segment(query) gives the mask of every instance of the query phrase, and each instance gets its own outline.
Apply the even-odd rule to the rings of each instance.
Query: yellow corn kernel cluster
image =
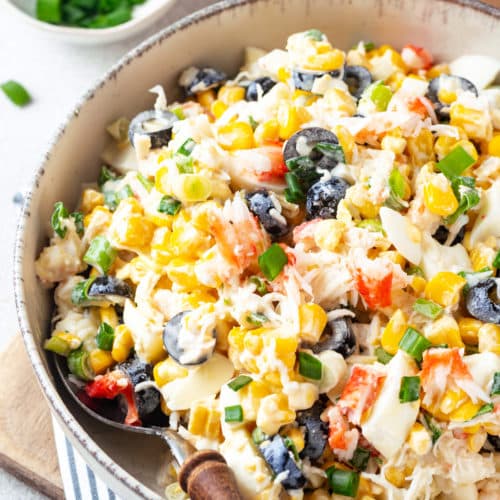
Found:
[[[323,250],[334,252],[339,244],[346,228],[344,223],[336,219],[325,219],[320,221],[315,225],[314,232],[314,239],[317,246]]]
[[[189,432],[195,435],[202,436],[209,439],[219,441],[222,439],[220,419],[220,413],[216,406],[213,402],[209,403],[205,402],[197,402],[190,408],[190,413],[188,427]]]
[[[256,421],[258,412],[262,399],[272,393],[269,385],[260,380],[254,380],[238,391],[243,412],[246,421]]]
[[[418,136],[414,137],[407,137],[407,150],[409,154],[411,163],[415,166],[420,166],[426,163],[434,160],[434,145],[432,133],[429,129],[422,129]]]
[[[399,309],[394,312],[394,313],[383,331],[381,338],[381,344],[385,351],[393,355],[397,353],[399,347],[399,343],[405,332],[408,326],[407,319],[403,311]]]
[[[112,237],[116,240],[118,244],[128,247],[139,248],[149,245],[154,233],[155,227],[153,223],[143,215],[143,211],[139,202],[134,198],[128,198],[121,201],[117,209],[113,215],[111,227]]]
[[[445,393],[441,399],[439,406],[439,412],[444,415],[449,415],[460,407],[469,400],[467,394],[463,391],[459,389],[455,390],[448,389]]]
[[[255,147],[254,135],[253,130],[250,124],[246,122],[237,121],[235,122],[231,122],[218,128],[217,139],[220,145],[225,149],[230,151],[242,149],[249,149]]]
[[[278,120],[273,118],[262,123],[257,126],[254,132],[255,141],[257,145],[262,145],[268,143],[273,143],[279,141],[279,128],[280,128]]]
[[[479,242],[470,250],[469,254],[472,265],[474,271],[479,271],[487,267],[492,267],[492,263],[496,256],[496,251],[485,243]]]
[[[424,455],[429,452],[432,447],[432,440],[429,434],[423,425],[417,422],[412,427],[409,436],[407,440],[409,446],[416,454],[420,456]]]
[[[266,369],[268,364],[277,361],[281,361],[288,370],[292,370],[295,363],[295,355],[298,345],[298,339],[293,336],[287,336],[278,330],[266,328],[260,328],[249,330],[239,327],[235,327],[228,333],[229,350],[228,355],[237,369],[243,368],[252,373],[261,373],[261,371]]]
[[[176,379],[183,378],[188,375],[188,370],[177,363],[171,357],[167,357],[167,358],[155,364],[153,370],[153,377],[156,384],[160,387]]]
[[[444,315],[425,327],[424,332],[425,337],[434,344],[447,344],[450,348],[455,347],[464,347],[464,344],[460,335],[460,330],[458,324],[452,316],[448,315]]]
[[[159,265],[164,265],[168,263],[172,257],[172,255],[169,244],[171,233],[170,229],[165,226],[164,227],[160,227],[155,230],[153,237],[151,241],[151,256],[154,261]]]
[[[201,286],[201,284],[198,280],[195,270],[196,259],[190,259],[183,257],[175,257],[166,265],[166,273],[170,281],[178,285],[183,290],[192,290]]]
[[[282,102],[279,106],[277,114],[278,128],[278,134],[280,139],[285,140],[291,137],[296,132],[299,130],[302,124],[310,119],[309,113],[302,107],[298,107],[286,102]]]
[[[488,143],[488,148],[487,150],[489,155],[500,157],[500,134],[496,134]]]
[[[168,250],[173,256],[184,256],[190,258],[196,258],[201,256],[204,252],[210,248],[212,243],[211,238],[207,231],[209,226],[208,219],[208,212],[212,204],[208,202],[198,205],[197,211],[193,211],[192,216],[185,210],[181,210],[174,218],[170,235],[166,244],[165,250]]]
[[[481,321],[474,318],[465,317],[460,319],[458,323],[461,338],[465,344],[472,345],[478,345],[478,332],[480,328],[483,324]]]
[[[449,415],[449,420],[456,422],[463,422],[472,419],[477,413],[481,407],[483,403],[473,403],[468,397],[466,401],[460,405],[453,411]]]
[[[95,374],[102,374],[115,363],[111,353],[107,351],[99,349],[93,349],[89,354],[89,362],[92,369]]]
[[[92,189],[85,189],[83,192],[81,201],[80,208],[84,215],[91,213],[96,207],[104,205],[104,197],[103,193],[97,191]]]
[[[490,323],[486,323],[481,326],[478,331],[478,348],[479,352],[493,352],[500,355],[500,326],[496,324]]]
[[[122,324],[115,327],[115,336],[111,353],[112,357],[116,362],[121,363],[126,361],[134,344],[133,338],[130,329],[126,325]]]
[[[369,51],[367,55],[369,62],[369,68],[375,80],[387,80],[387,83],[393,88],[399,88],[398,83],[400,84],[406,73],[406,66],[400,54],[390,45],[382,45],[376,49]]]
[[[324,100],[328,108],[330,108],[335,111],[341,116],[351,116],[356,113],[356,100],[347,92],[341,89],[337,88],[333,88],[326,91],[324,95]]]
[[[352,204],[359,212],[362,217],[366,219],[373,219],[378,217],[380,206],[374,204],[370,199],[368,190],[362,183],[355,183],[347,192],[345,201]]]
[[[318,342],[325,327],[327,322],[327,315],[323,308],[317,304],[313,303],[308,303],[299,305],[299,314],[300,336],[301,339],[307,342],[314,343]]]
[[[425,297],[429,300],[435,302],[444,307],[455,305],[459,301],[461,292],[466,283],[466,279],[451,272],[446,271],[438,273],[432,278],[428,282],[425,288]]]
[[[462,127],[469,138],[469,139],[490,141],[492,135],[492,124],[488,114],[483,111],[470,108],[467,108],[462,104],[455,102],[450,106],[450,125]]]
[[[292,423],[295,419],[296,413],[289,408],[287,396],[282,393],[267,395],[261,400],[256,421],[257,426],[262,429],[264,433],[271,435],[276,434],[282,426]]]
[[[99,310],[100,318],[101,322],[106,323],[115,329],[118,324],[118,317],[114,307],[113,306],[109,306],[107,307],[100,307]]]
[[[219,90],[217,95],[217,99],[224,103],[225,105],[230,106],[234,104],[239,101],[243,100],[245,97],[245,89],[240,86],[222,86]]]
[[[203,91],[196,94],[196,98],[199,104],[207,110],[209,110],[211,105],[214,101],[216,98],[214,90],[210,89]]]
[[[442,177],[434,176],[424,187],[424,203],[427,209],[432,213],[445,217],[454,213],[458,207],[458,202],[453,191],[450,183],[444,178],[444,182],[437,182],[443,180]]]

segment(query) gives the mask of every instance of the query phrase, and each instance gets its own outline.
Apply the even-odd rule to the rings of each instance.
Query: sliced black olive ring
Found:
[[[131,144],[135,147],[134,140],[135,135],[149,136],[151,143],[151,148],[153,149],[168,145],[172,135],[172,131],[173,123],[179,119],[176,115],[168,111],[147,110],[138,114],[131,122],[129,128],[129,139]]]

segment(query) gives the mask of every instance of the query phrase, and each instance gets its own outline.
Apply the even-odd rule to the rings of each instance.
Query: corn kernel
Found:
[[[448,415],[452,412],[458,408],[468,400],[467,394],[463,391],[459,389],[460,390],[447,390],[443,396],[439,404],[439,411],[445,415]]]
[[[318,222],[314,228],[314,239],[317,246],[323,250],[334,252],[341,240],[345,229],[344,223],[335,219],[326,219]]]
[[[500,134],[496,134],[488,143],[488,154],[494,156],[500,157]]]
[[[293,427],[291,428],[286,430],[285,435],[292,440],[298,453],[299,453],[304,449],[305,445],[304,435],[303,434],[301,430],[297,427]]]
[[[389,466],[384,469],[384,473],[386,480],[394,485],[399,488],[403,488],[405,485],[406,477],[404,471],[400,468],[395,467],[393,466]]]
[[[385,135],[381,142],[381,147],[383,150],[392,151],[395,155],[399,155],[403,153],[407,145],[407,141],[403,138],[393,137],[389,135]]]
[[[456,102],[450,106],[450,125],[463,127],[469,139],[490,141],[492,134],[492,127],[491,120],[488,113],[483,111],[470,108],[466,108],[463,104]]]
[[[404,267],[406,263],[406,259],[398,252],[393,250],[388,250],[390,251],[383,251],[379,253],[379,257],[384,257],[388,259],[395,264],[396,264],[404,268]]]
[[[111,353],[112,356],[115,361],[120,363],[126,361],[134,344],[133,338],[130,329],[126,325],[122,324],[115,327],[115,336]]]
[[[245,88],[238,86],[231,86],[233,87],[226,86],[222,86],[218,92],[217,99],[221,101],[228,106],[232,105],[239,101],[243,100],[245,97]]]
[[[412,426],[408,440],[408,444],[411,449],[418,455],[424,455],[429,452],[432,447],[432,442],[431,438],[429,434],[423,425],[419,423],[416,423]]]
[[[466,279],[454,273],[445,271],[436,274],[427,284],[425,290],[425,296],[426,298],[435,302],[444,307],[455,305],[459,301],[461,292],[466,283]]]
[[[325,327],[327,322],[327,317],[326,313],[322,307],[314,303],[308,303],[306,304],[300,304],[299,309],[300,338],[307,342],[314,343],[318,342]]]
[[[474,271],[479,271],[487,267],[493,267],[492,264],[497,252],[492,248],[481,242],[475,245],[475,247],[471,249],[470,254],[470,258]]]
[[[178,285],[183,289],[188,289],[193,290],[201,286],[196,276],[195,269],[195,265],[196,261],[182,257],[175,257],[170,261],[166,267],[166,273],[169,279],[174,283]]]
[[[220,118],[228,108],[228,107],[225,103],[220,100],[216,99],[218,100],[213,101],[210,108],[211,113],[215,116],[216,119]]]
[[[466,402],[459,406],[456,410],[452,411],[449,415],[450,421],[459,422],[467,421],[471,419],[475,416],[482,405],[481,403],[473,403],[469,398]]]
[[[95,374],[103,374],[109,368],[114,364],[114,360],[110,352],[103,350],[99,349],[95,349],[89,353],[89,362],[91,367]]]
[[[424,327],[424,336],[434,344],[446,344],[450,347],[465,347],[460,335],[459,327],[453,316],[445,315],[430,323]]]
[[[253,130],[250,124],[245,122],[232,122],[219,127],[217,136],[219,144],[226,150],[230,150],[249,149],[254,147],[255,143]]]
[[[332,49],[328,46],[328,50],[324,52],[317,51],[316,54],[307,55],[304,57],[303,64],[304,69],[324,71],[332,71],[340,68],[344,63],[344,53],[337,49]]]
[[[339,142],[342,147],[347,163],[351,163],[355,144],[355,140],[353,135],[349,131],[347,128],[341,125],[337,125],[333,127],[333,132],[337,135]]]
[[[214,90],[210,89],[197,93],[196,98],[199,104],[203,107],[208,110],[215,99],[216,98]]]
[[[278,394],[270,394],[262,399],[257,415],[256,423],[267,435],[272,435],[277,433],[280,427],[292,423],[295,419],[295,412],[289,409],[287,397],[284,394],[280,393]]]
[[[406,317],[404,313],[401,309],[397,309],[384,330],[381,337],[381,344],[384,350],[394,355],[396,354],[399,348],[399,344],[408,326]]]
[[[461,337],[463,341],[467,344],[472,345],[478,345],[478,332],[480,328],[483,324],[481,321],[474,318],[469,318],[461,318],[458,323],[459,328]]]
[[[468,435],[467,440],[467,445],[470,451],[474,453],[478,453],[481,450],[485,443],[487,438],[487,434],[486,431],[481,431]]]
[[[413,290],[418,294],[420,294],[424,292],[427,282],[423,277],[414,275],[412,281],[410,285]]]
[[[427,79],[430,80],[434,78],[438,77],[442,74],[449,74],[450,72],[449,66],[446,64],[439,64],[434,66],[433,66],[427,71],[426,76]]]
[[[350,94],[343,90],[338,88],[333,88],[327,90],[324,95],[324,99],[328,107],[333,110],[341,116],[352,116],[356,111],[356,101]]]
[[[95,234],[102,232],[109,227],[112,219],[112,214],[108,208],[103,206],[96,206],[90,214],[85,215],[84,220],[84,227],[87,228],[92,225],[95,229]]]
[[[174,361],[171,357],[167,357],[167,358],[155,364],[153,371],[153,377],[156,384],[160,387],[176,379],[183,378],[188,375],[188,370]]]
[[[478,331],[478,348],[479,352],[493,352],[500,355],[500,326],[492,323],[486,323],[481,326]]]
[[[115,328],[118,324],[118,317],[114,307],[113,306],[109,306],[107,307],[103,307],[99,308],[100,320],[108,324],[112,327]]]
[[[188,431],[193,434],[205,437],[214,440],[220,440],[221,436],[220,414],[215,405],[207,406],[207,403],[202,402],[198,402],[191,406],[188,427]]]
[[[418,136],[414,137],[407,137],[407,149],[410,156],[411,163],[415,166],[420,166],[426,163],[434,160],[434,141],[432,133],[429,129],[422,129]]]
[[[85,189],[82,195],[82,199],[80,204],[80,208],[84,215],[91,213],[96,207],[104,205],[104,194],[92,189]]]
[[[437,215],[444,217],[451,215],[458,209],[458,201],[449,182],[441,183],[436,182],[437,178],[436,177],[424,186],[424,204],[429,211]]]
[[[279,124],[278,134],[281,139],[285,140],[289,138],[296,132],[299,130],[301,123],[298,112],[296,107],[291,105],[287,103],[281,103],[278,109],[277,116],[278,126]]]
[[[287,82],[291,77],[291,72],[285,67],[280,67],[279,69],[278,67],[277,74],[278,80],[281,82]]]
[[[276,142],[279,141],[279,122],[275,119],[270,119],[258,125],[255,130],[254,134],[256,143],[259,145]]]

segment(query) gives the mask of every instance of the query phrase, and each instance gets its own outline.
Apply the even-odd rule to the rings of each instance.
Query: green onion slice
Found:
[[[72,303],[76,305],[83,305],[89,301],[88,292],[89,289],[96,277],[92,277],[88,279],[80,282],[73,288],[71,296]]]
[[[51,351],[59,355],[67,356],[71,350],[71,346],[67,341],[60,337],[56,336],[52,336],[44,342],[44,349]]]
[[[358,472],[342,470],[332,466],[326,470],[328,481],[332,492],[350,497],[356,497],[359,486],[360,476]]]
[[[323,40],[324,36],[323,32],[317,29],[311,29],[307,31],[306,30],[305,36],[312,39],[316,41],[320,41]]]
[[[233,406],[225,407],[224,410],[225,418],[225,422],[242,422],[243,420],[243,410],[241,405],[235,405]]]
[[[456,211],[452,214],[444,219],[445,224],[450,225],[454,223],[458,218],[458,217],[477,205],[480,201],[480,196],[475,186],[475,179],[471,177],[457,177],[451,181],[452,186],[455,196],[459,202],[459,205]]]
[[[498,269],[499,267],[500,269],[500,250],[496,255],[493,261],[493,266]]]
[[[364,95],[368,96],[370,100],[374,103],[378,111],[385,111],[392,97],[392,92],[388,86],[384,85],[382,81],[377,81],[369,86],[363,93]]]
[[[89,358],[88,353],[81,348],[71,351],[68,355],[67,360],[68,364],[68,368],[70,372],[82,380],[89,381],[93,379],[94,375],[89,363]]]
[[[137,178],[142,185],[146,190],[148,192],[152,191],[151,190],[154,186],[154,182],[147,178],[141,173],[137,173]]]
[[[53,212],[51,218],[51,225],[57,235],[62,239],[66,235],[67,229],[64,224],[63,220],[68,218],[69,216],[68,210],[65,208],[63,203],[60,201],[55,203]]]
[[[397,197],[401,199],[404,197],[406,190],[406,183],[404,177],[398,169],[394,168],[389,176],[388,182],[391,192]]]
[[[399,399],[401,403],[406,403],[416,401],[420,398],[420,376],[403,376],[401,380],[400,390],[399,395]]]
[[[485,404],[481,407],[473,418],[475,418],[484,414],[492,412],[494,409],[494,407],[493,403],[489,403]]]
[[[462,146],[457,146],[440,161],[437,163],[437,167],[448,179],[452,180],[461,175],[462,172],[475,163],[475,161],[465,150]]]
[[[361,447],[357,447],[354,453],[352,458],[349,463],[358,470],[362,471],[366,470],[370,456],[371,454],[369,450]]]
[[[424,277],[424,275],[423,271],[420,267],[415,265],[411,265],[404,271],[409,275],[413,275],[417,276]]]
[[[420,298],[418,298],[415,302],[413,306],[413,310],[426,317],[431,319],[435,319],[440,316],[444,309],[439,305],[432,301]]]
[[[296,462],[299,462],[300,460],[298,452],[296,446],[294,442],[290,437],[286,436],[283,439],[285,445],[292,453]]]
[[[493,381],[490,393],[491,396],[500,395],[500,372],[495,372],[493,379]]]
[[[162,196],[162,198],[158,207],[158,212],[163,213],[169,215],[176,215],[179,211],[181,207],[181,202],[172,197],[168,195]]]
[[[252,117],[254,116],[249,115],[248,118],[249,123],[254,131],[257,127],[258,126],[258,122]]]
[[[305,377],[314,380],[321,380],[322,374],[322,364],[320,360],[316,357],[306,352],[299,352],[298,356],[299,358],[299,373]]]
[[[257,276],[252,276],[249,278],[249,282],[255,284],[256,286],[256,291],[259,295],[263,296],[264,295],[268,292],[267,287],[264,281],[262,280]]]
[[[118,176],[106,166],[102,165],[100,173],[98,179],[98,184],[101,189],[103,185],[107,182],[111,180],[117,180]]]
[[[305,195],[303,191],[299,181],[296,175],[292,172],[287,172],[285,175],[285,180],[287,184],[287,187],[284,192],[286,201],[292,203],[299,204],[305,200]]]
[[[252,432],[252,438],[255,444],[258,445],[265,441],[269,439],[269,436],[262,431],[263,430],[258,427],[256,427]]]
[[[82,236],[84,232],[84,218],[82,213],[78,211],[70,214],[70,217],[73,218],[75,226],[76,231],[79,236]]]
[[[185,156],[190,156],[196,145],[196,142],[191,138],[187,138],[177,151],[177,155],[178,154]]]
[[[357,226],[368,230],[374,232],[379,232],[385,234],[380,220],[378,219],[364,219],[357,223]]]
[[[176,115],[179,120],[183,120],[185,119],[185,115],[183,110],[181,107],[177,107],[170,110],[174,115]]]
[[[434,420],[430,414],[424,411],[423,414],[424,421],[428,430],[430,431],[433,444],[438,440],[442,433],[441,429],[440,429],[435,420]]]
[[[422,361],[422,356],[423,352],[427,349],[433,344],[428,340],[416,330],[412,327],[408,327],[399,343],[399,347],[420,362]]]
[[[285,252],[279,244],[273,243],[266,251],[259,256],[258,261],[259,266],[265,277],[271,281],[275,279],[281,272],[287,263],[288,262],[288,258]]]
[[[115,334],[113,327],[107,323],[103,321],[99,326],[96,337],[96,343],[98,348],[106,351],[110,351],[112,350]]]
[[[106,274],[111,267],[116,257],[117,253],[116,249],[113,248],[108,240],[103,236],[97,236],[92,240],[88,249],[83,258],[84,262],[97,268],[101,274]]]
[[[240,375],[228,383],[228,387],[232,389],[232,390],[236,392],[238,391],[253,381],[252,377],[245,375]]]
[[[16,105],[20,107],[24,106],[31,102],[31,97],[27,90],[19,83],[12,80],[10,80],[0,84],[0,88],[11,101]]]
[[[393,356],[382,348],[383,347],[377,347],[375,350],[375,354],[377,358],[377,359],[380,363],[385,364],[389,363]]]
[[[261,313],[256,312],[252,312],[245,318],[248,323],[253,326],[260,327],[267,322],[268,322],[268,320],[267,316]]]

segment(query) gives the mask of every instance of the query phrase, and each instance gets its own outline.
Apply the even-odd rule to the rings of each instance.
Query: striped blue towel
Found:
[[[88,466],[66,437],[57,422],[53,418],[53,425],[55,441],[66,500],[120,500],[120,498],[112,491],[105,484]]]

